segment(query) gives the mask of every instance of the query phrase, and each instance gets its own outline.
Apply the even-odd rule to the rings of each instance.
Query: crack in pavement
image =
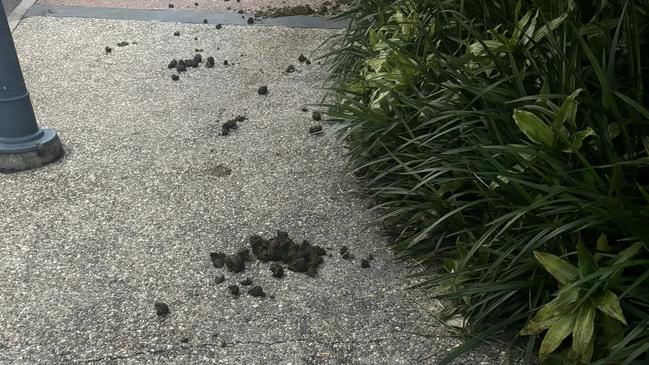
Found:
[[[173,347],[165,349],[144,351],[137,351],[131,354],[123,355],[110,355],[98,358],[71,360],[78,363],[80,362],[89,364],[113,360],[119,360],[132,359],[141,356],[169,353],[175,350],[185,351],[190,350],[210,348],[222,348],[221,343],[204,343],[195,345]],[[228,346],[250,345],[267,346],[271,347],[273,346],[294,343],[312,342],[317,344],[334,346],[338,345],[355,344],[369,344],[382,342],[392,340],[398,337],[384,337],[380,338],[365,340],[355,340],[323,342],[312,339],[292,339],[272,341],[237,341],[227,342]],[[441,338],[451,338],[457,336],[445,336],[425,334],[410,332],[401,332],[404,334],[428,339]],[[70,353],[59,354],[60,357]]]

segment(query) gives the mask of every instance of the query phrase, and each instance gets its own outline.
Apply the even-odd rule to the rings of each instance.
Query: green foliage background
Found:
[[[335,96],[328,111],[338,133],[346,141],[356,172],[364,177],[368,191],[377,198],[385,222],[395,237],[394,249],[426,266],[424,286],[435,287],[468,318],[472,336],[445,361],[469,349],[485,337],[514,335],[528,363],[536,354],[543,362],[555,364],[649,364],[649,109],[649,0],[618,0],[358,0],[343,16],[351,21],[346,33],[336,41],[337,49],[328,56]]]

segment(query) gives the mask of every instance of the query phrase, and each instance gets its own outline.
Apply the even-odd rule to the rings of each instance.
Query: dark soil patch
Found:
[[[270,269],[273,277],[280,278],[284,276],[284,270],[280,263],[273,263],[270,265]]]
[[[272,261],[278,261],[286,263],[289,270],[296,272],[302,272],[312,277],[316,275],[319,266],[323,261],[323,256],[326,254],[324,249],[318,246],[314,246],[305,240],[301,244],[297,244],[289,237],[287,232],[278,231],[276,237],[266,240],[259,236],[255,235],[250,237],[250,242],[253,252],[258,259],[265,262]]]
[[[221,135],[225,136],[229,134],[232,129],[237,129],[238,127],[237,123],[245,121],[248,118],[240,115],[224,123],[222,127],[222,131]]]
[[[268,87],[266,86],[262,86],[258,88],[258,94],[261,95],[267,95],[268,93]]]
[[[209,168],[205,171],[205,173],[211,176],[219,177],[223,177],[228,176],[232,173],[232,170],[228,167],[222,164],[217,165],[217,166]]]
[[[252,296],[257,297],[264,297],[266,296],[263,290],[260,286],[256,286],[252,288],[247,292]]]
[[[210,259],[212,262],[214,267],[221,268],[225,266],[231,271],[237,273],[245,270],[245,261],[250,261],[249,251],[246,249],[241,249],[237,254],[227,255],[222,252],[216,252],[210,253]]]
[[[227,287],[229,291],[232,295],[237,296],[239,295],[239,287],[236,285],[231,285]]]
[[[354,257],[350,252],[348,247],[346,246],[342,246],[339,251],[343,259],[350,260],[354,258]]]
[[[170,312],[169,308],[167,304],[163,302],[156,302],[154,305],[155,311],[156,309],[156,314],[161,317],[166,317]]]
[[[243,260],[247,262],[252,261],[251,256],[250,258],[250,253],[249,249],[242,249],[237,252],[237,253]]]
[[[225,257],[226,255],[222,252],[213,252],[215,253],[210,253],[210,258],[215,268],[222,268],[224,265],[225,261]]]
[[[187,68],[187,66],[184,60],[181,60],[177,62],[176,67],[176,71],[179,72],[185,72]]]
[[[245,265],[244,261],[239,255],[235,254],[234,255],[230,255],[226,256],[224,262],[227,268],[231,271],[235,273],[237,273],[241,272],[245,270]]]

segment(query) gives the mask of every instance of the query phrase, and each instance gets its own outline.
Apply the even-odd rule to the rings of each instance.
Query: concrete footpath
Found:
[[[98,363],[103,364],[432,364],[461,341],[435,320],[443,306],[419,293],[407,291],[409,269],[391,254],[355,179],[346,172],[342,147],[331,136],[309,134],[309,127],[322,123],[312,120],[313,104],[322,101],[325,74],[314,59],[319,45],[337,31],[253,26],[226,26],[109,20],[33,17],[23,20],[13,34],[40,124],[57,129],[68,153],[62,161],[38,170],[0,176],[0,364]],[[287,270],[282,279],[272,277],[267,263],[248,261],[245,272],[235,274],[212,265],[210,252],[234,253],[249,246],[249,235],[273,236],[277,230],[286,230],[292,238],[324,247],[328,252],[316,278]],[[169,61],[194,57],[197,49],[204,59],[213,55],[215,67],[190,68],[172,82]],[[463,358],[458,364],[501,364],[500,353],[488,347]],[[266,298],[251,297],[243,285],[237,298],[227,288],[247,278],[263,288]],[[220,135],[224,122],[240,115],[248,118],[226,136]],[[154,303],[165,302],[171,311],[166,317],[157,316]],[[355,258],[347,261],[338,252],[346,244]],[[297,61],[301,53],[314,60],[310,66]],[[359,259],[372,255],[369,268],[362,268]],[[268,95],[258,95],[259,86],[268,86]],[[296,72],[285,72],[293,64]],[[215,282],[223,274],[226,282]]]

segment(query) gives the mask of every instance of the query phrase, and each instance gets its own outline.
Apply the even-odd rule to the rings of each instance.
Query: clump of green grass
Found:
[[[337,50],[329,55],[335,98],[327,111],[347,145],[356,172],[364,177],[367,189],[382,203],[378,205],[395,236],[394,249],[426,267],[424,287],[438,287],[469,320],[471,339],[450,354],[443,364],[488,336],[511,336],[524,350],[524,362],[536,355],[551,364],[649,364],[649,224],[649,29],[649,2],[645,0],[551,0],[523,1],[501,0],[360,0],[342,16],[351,22]]]

